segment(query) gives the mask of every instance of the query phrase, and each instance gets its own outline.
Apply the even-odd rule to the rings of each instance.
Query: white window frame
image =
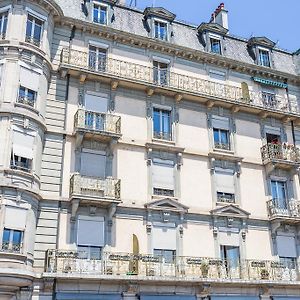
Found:
[[[153,66],[153,82],[158,85],[164,86],[168,86],[169,82],[169,63],[165,62],[164,62],[161,60],[153,60],[152,64]],[[166,77],[165,82],[162,82],[161,73],[163,71],[167,72],[166,73]],[[155,79],[155,72],[157,72],[156,76],[157,78],[156,82]],[[166,67],[167,68],[163,68],[162,65],[165,65]],[[154,65],[157,64],[157,66]]]
[[[268,48],[260,47],[261,46],[257,47],[257,52],[258,60],[257,58],[258,65],[265,67],[271,68],[272,64],[271,61],[271,52]],[[263,65],[260,57],[260,51],[263,51],[268,53],[269,62],[269,66],[267,66]]]
[[[10,7],[7,9],[0,9],[0,17],[2,20],[0,30],[0,40],[1,38],[1,37],[6,38],[7,33],[8,29],[8,23],[9,17]],[[7,19],[6,30],[4,34],[3,29],[4,22],[3,22],[5,14],[7,14]]]
[[[158,105],[160,104],[154,104],[152,108],[152,139],[156,140],[160,140],[168,142],[173,142],[175,141],[174,130],[174,120],[173,115],[174,113],[172,108],[168,106]],[[169,140],[165,139],[160,139],[155,137],[154,134],[154,110],[157,109],[167,111],[171,112],[170,113],[170,133],[171,137]]]
[[[169,23],[167,21],[157,18],[153,18],[153,38],[163,41],[169,41]],[[155,26],[155,24],[156,22],[162,24],[164,24],[166,27],[166,34],[165,32],[166,37],[165,39],[159,38],[161,37],[156,37]]]
[[[107,68],[108,54],[108,50],[107,52],[108,47],[102,47],[102,45],[100,44],[96,45],[98,44],[92,42],[88,44],[88,60],[89,58],[88,66],[90,69],[90,51],[91,53],[90,47],[94,47],[96,49],[95,58],[95,66],[93,69],[94,71],[101,72],[106,72]],[[103,57],[105,57],[105,63],[103,69],[100,69],[98,64],[99,60],[99,53],[101,52],[103,53]]]
[[[1,236],[2,242],[1,248],[4,252],[6,250],[8,252],[21,253],[22,251],[24,240],[24,230],[8,228],[4,226],[2,232],[2,238]],[[15,231],[17,231],[21,233],[21,240],[19,245],[19,249],[18,251],[14,251],[13,246],[13,235]],[[9,238],[9,242],[8,249],[3,249],[3,245],[4,243],[3,239],[4,231],[7,230],[10,232]]]
[[[37,91],[32,90],[24,86],[20,85],[19,84],[18,95],[18,103],[24,104],[29,106],[33,108],[35,108],[37,100],[37,95],[38,95]],[[33,105],[28,104],[20,102],[19,100],[20,98],[20,89],[23,88],[24,88],[25,92],[25,97],[23,98],[28,99],[28,94],[29,90],[33,92],[34,92],[34,94]]]
[[[109,11],[109,7],[108,5],[97,1],[93,1],[93,3],[92,10],[93,8],[92,15],[92,21],[94,24],[107,25],[108,25]],[[105,23],[101,23],[100,21],[101,9],[101,8],[105,8],[106,10],[106,18]],[[98,20],[99,22],[95,22],[94,19],[94,12],[95,6],[98,6],[99,8],[98,16]]]
[[[26,27],[27,28],[28,17],[30,16],[42,22],[41,31],[40,43],[38,47],[42,47],[43,43],[44,32],[45,24],[46,20],[47,22],[47,18],[40,14],[30,9],[27,9]],[[30,36],[31,40],[33,38],[34,28],[36,26],[32,26],[32,28]],[[25,38],[27,37],[25,31]],[[35,21],[34,19],[34,23],[35,25]]]

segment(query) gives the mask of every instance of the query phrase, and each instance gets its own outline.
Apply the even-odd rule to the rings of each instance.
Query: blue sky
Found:
[[[278,47],[291,51],[295,51],[300,48],[300,0],[252,0],[248,1],[244,0],[224,0],[225,7],[229,12],[229,29],[231,34],[247,38],[254,36],[265,36],[276,42]],[[176,14],[178,20],[185,20],[191,23],[199,24],[202,22],[208,22],[211,14],[214,10],[222,1],[220,0],[136,0],[139,8],[143,9],[147,6],[152,6],[152,2],[156,6],[162,6]],[[126,0],[128,5],[132,0]]]

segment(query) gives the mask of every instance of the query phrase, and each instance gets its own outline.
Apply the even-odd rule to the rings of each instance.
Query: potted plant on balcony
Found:
[[[260,272],[261,278],[262,279],[269,279],[269,271],[267,270],[268,269],[262,268]]]
[[[202,277],[207,278],[208,276],[209,268],[209,264],[207,262],[203,261],[202,261],[200,266]]]

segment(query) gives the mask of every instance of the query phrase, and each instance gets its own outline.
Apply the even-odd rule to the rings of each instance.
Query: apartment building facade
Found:
[[[174,14],[161,7],[149,7],[141,11],[116,0],[2,0],[0,4],[0,229],[0,299],[45,300],[97,299],[101,300],[202,299],[260,299],[289,300],[300,299],[299,241],[300,203],[299,169],[300,163],[300,52],[291,53],[276,47],[275,43],[265,37],[238,38],[228,33],[228,14],[222,3],[214,12],[210,21],[196,26],[177,21]]]

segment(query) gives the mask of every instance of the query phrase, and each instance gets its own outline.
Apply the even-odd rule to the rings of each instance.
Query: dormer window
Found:
[[[259,61],[258,59],[259,65],[267,67],[268,67],[272,66],[270,64],[270,57],[269,52],[268,50],[260,49],[258,50],[259,54]]]
[[[95,2],[94,1],[93,14],[93,22],[100,24],[105,25],[107,24],[108,14],[108,7],[102,4]]]
[[[167,24],[167,23],[155,20],[154,24],[155,28],[155,38],[157,38],[163,40],[167,40],[168,35]]]
[[[212,38],[210,38],[210,46],[211,44],[210,49],[211,47],[210,51],[213,53],[221,55],[222,54],[221,49],[221,43],[220,39]]]

